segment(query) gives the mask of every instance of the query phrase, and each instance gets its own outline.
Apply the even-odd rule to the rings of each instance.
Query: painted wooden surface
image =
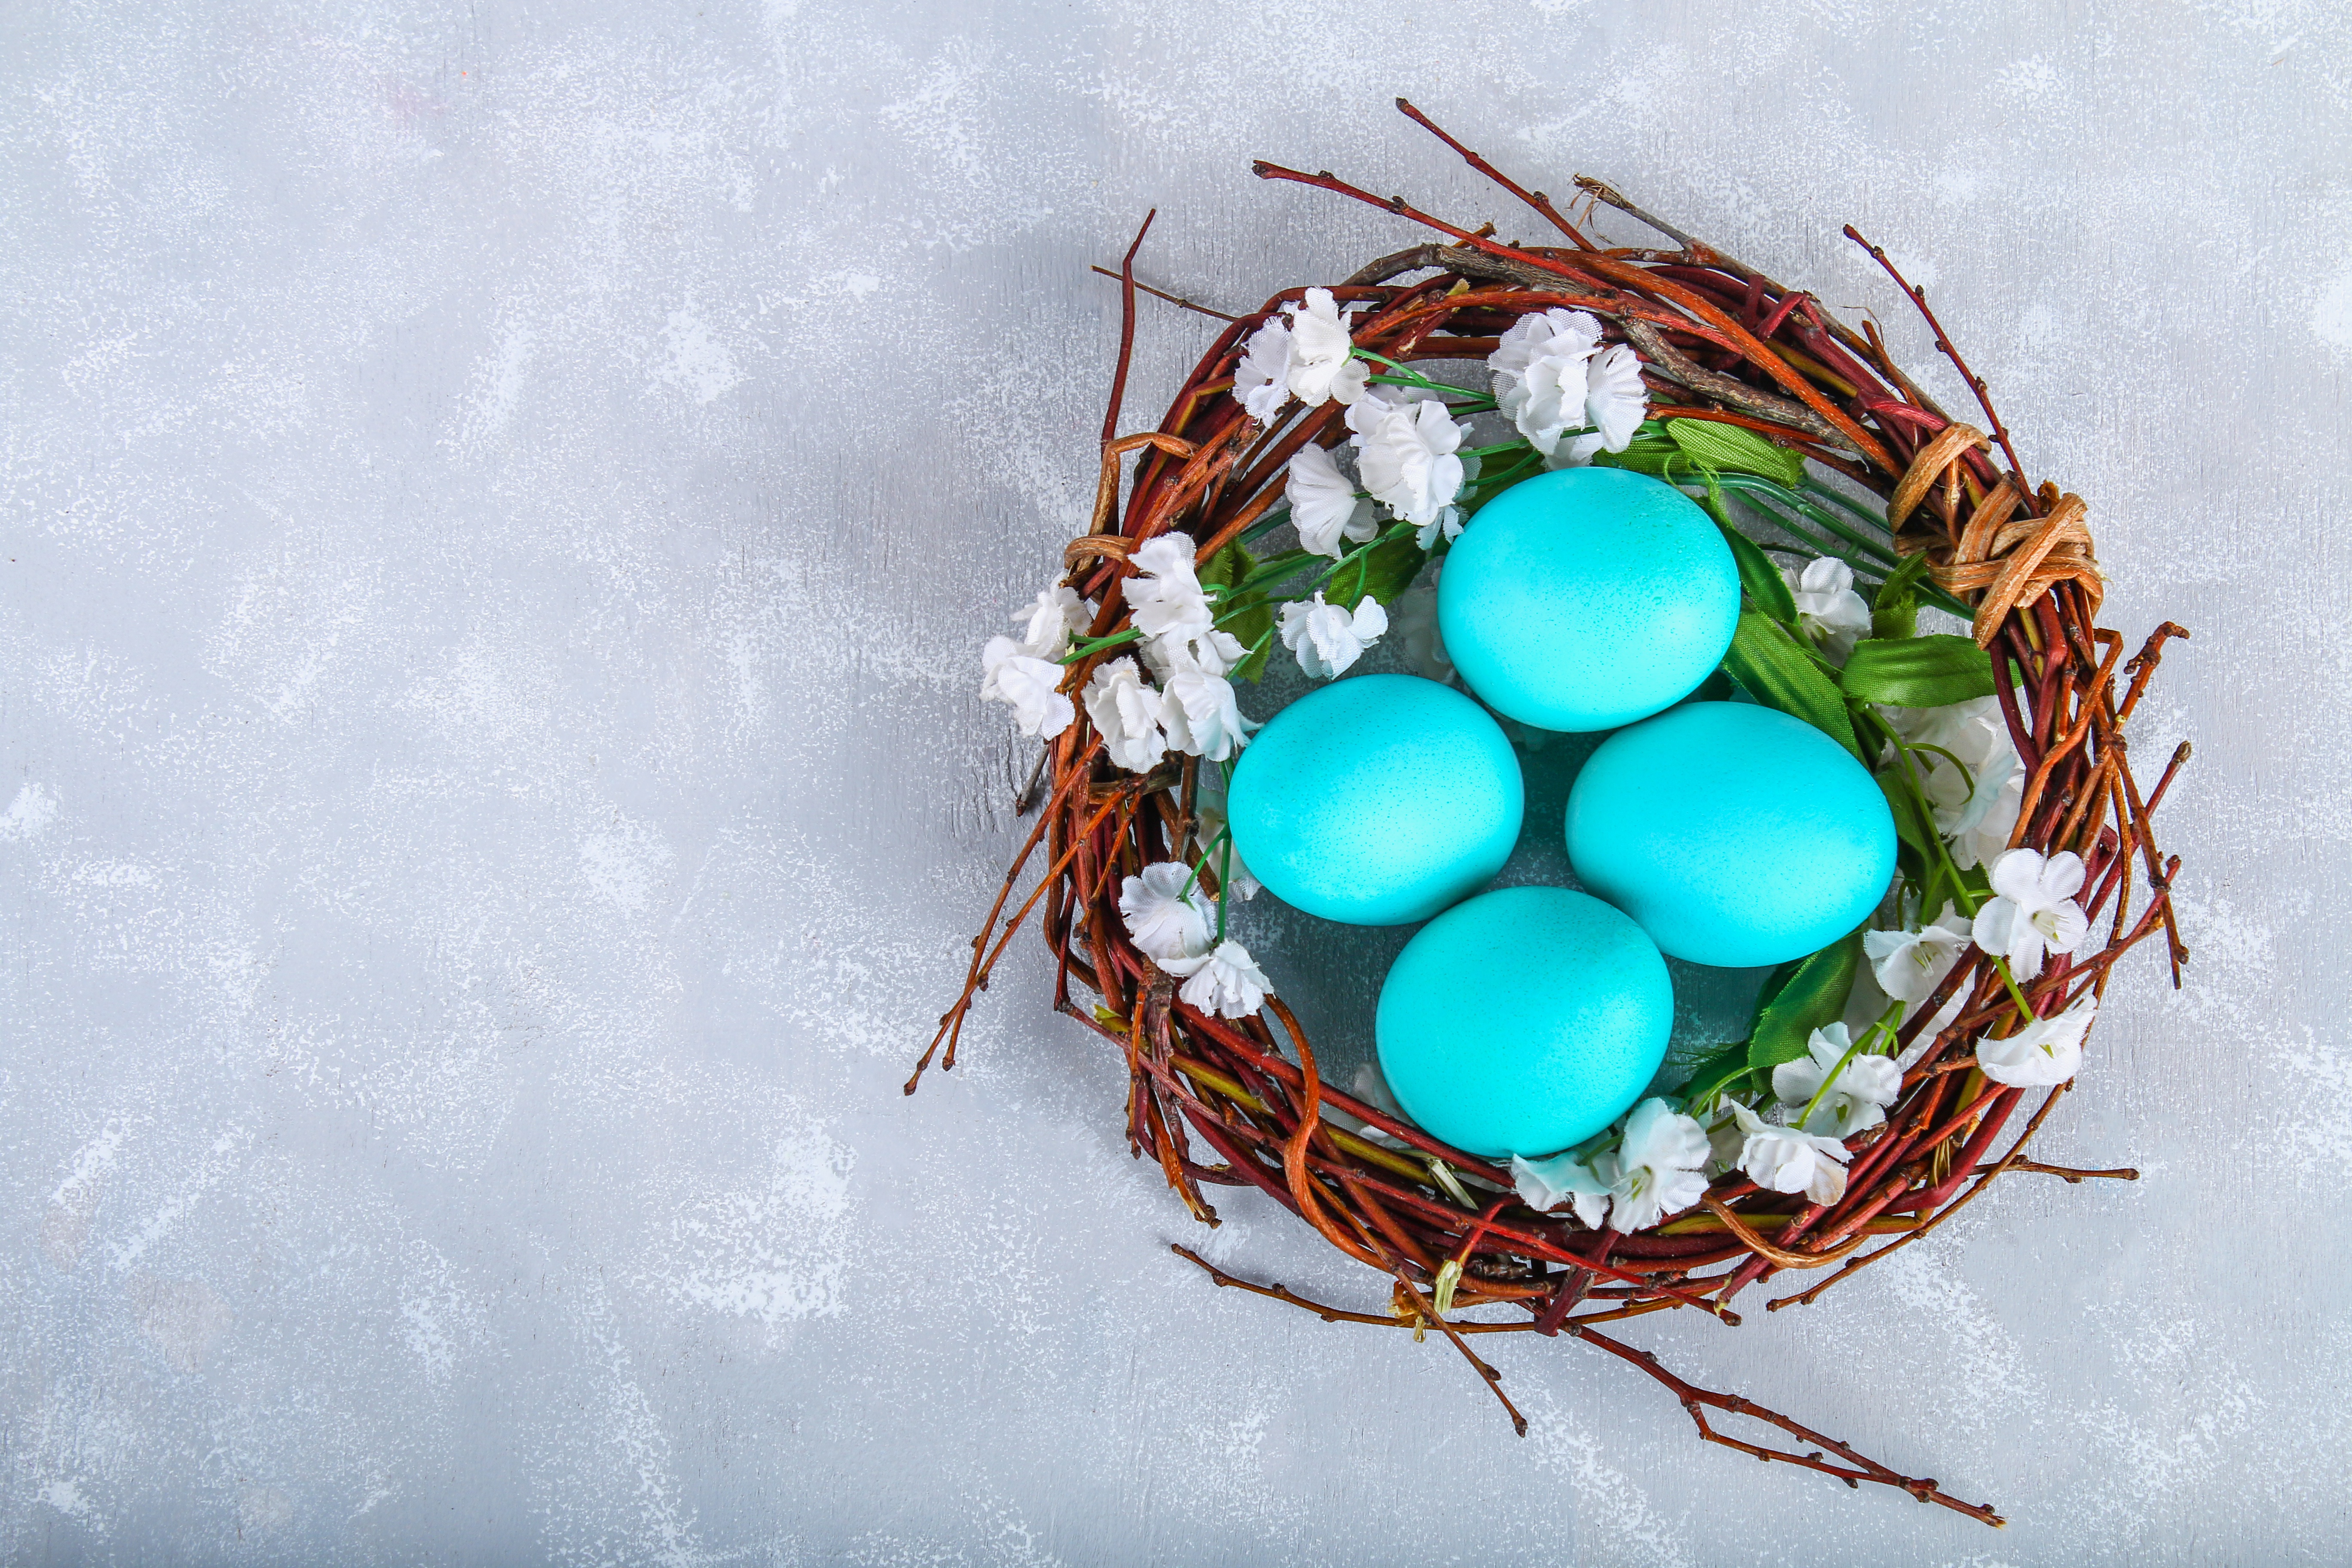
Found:
[[[2346,1527],[2347,1043],[2347,374],[2352,367],[2347,14],[2323,0],[2196,4],[1108,4],[41,5],[19,0],[0,73],[0,1557],[12,1562],[2252,1563],[2339,1558]],[[1890,289],[1838,236],[1851,219],[1911,265],[2000,395],[2030,467],[2088,496],[2119,629],[2189,624],[2131,737],[2145,760],[2193,735],[2200,753],[2168,805],[2192,966],[2176,997],[2146,951],[2126,971],[2048,1155],[2143,1169],[2137,1185],[2015,1184],[1818,1307],[1717,1326],[1649,1319],[1635,1342],[2008,1513],[2007,1532],[1701,1447],[1656,1389],[1567,1342],[1513,1341],[1494,1353],[1535,1429],[1517,1441],[1447,1350],[1212,1290],[1166,1245],[1183,1238],[1235,1271],[1361,1305],[1378,1293],[1265,1205],[1237,1198],[1205,1238],[1118,1139],[1119,1065],[1043,1008],[1045,970],[1026,946],[982,1005],[960,1069],[898,1096],[1015,835],[1008,796],[1033,753],[975,700],[978,649],[1086,520],[1117,310],[1097,263],[1157,205],[1143,275],[1231,310],[1407,241],[1398,221],[1248,177],[1251,155],[1338,171],[1473,221],[1527,222],[1387,108],[1399,90],[1542,187],[1589,171],[1851,314],[1870,310],[1933,391],[1961,395]],[[1255,940],[1343,1059],[1360,1049],[1382,942],[1260,912]],[[1209,323],[1147,311],[1131,406],[1148,418]]]

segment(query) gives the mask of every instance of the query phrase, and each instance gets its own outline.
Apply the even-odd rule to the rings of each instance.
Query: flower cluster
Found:
[[[1220,935],[1220,922],[1208,905],[1196,870],[1179,860],[1146,866],[1140,875],[1124,878],[1118,907],[1136,948],[1166,973],[1183,981],[1178,994],[1184,1002],[1202,1011],[1234,1019],[1259,1011],[1271,984],[1241,943]]]
[[[1505,333],[1488,360],[1498,406],[1536,449],[1557,465],[1582,465],[1601,451],[1624,452],[1643,417],[1646,401],[1638,357],[1624,344],[1602,348],[1601,323],[1588,312],[1555,308],[1521,316]]]
[[[1937,708],[1883,707],[1878,710],[1904,746],[1903,764],[1917,773],[1939,833],[1950,843],[1956,863],[1962,870],[1992,861],[2005,850],[2021,804],[2023,774],[1996,699],[1989,696]],[[1886,760],[1893,760],[1895,747],[1888,747]]]
[[[1142,667],[1131,657],[1118,657],[1098,665],[1080,695],[1087,715],[1115,764],[1138,773],[1149,770],[1171,750],[1221,762],[1235,756],[1258,726],[1241,713],[1230,676],[1250,651],[1215,626],[1215,605],[1197,575],[1193,542],[1186,535],[1156,536],[1135,551],[1129,562],[1136,573],[1120,584],[1141,645]],[[1091,614],[1074,591],[1066,585],[1046,590],[1014,616],[1029,628],[1024,641],[997,636],[984,648],[982,698],[1009,703],[1024,733],[1049,738],[1059,735],[1076,717],[1076,707],[1060,688],[1066,672],[1060,663],[1075,634],[1090,625]]]
[[[1572,1152],[1536,1163],[1514,1155],[1509,1167],[1519,1196],[1540,1212],[1570,1202],[1579,1220],[1596,1230],[1605,1224],[1621,1232],[1639,1231],[1696,1204],[1705,1194],[1710,1145],[1706,1132],[1696,1120],[1674,1109],[1664,1098],[1643,1100],[1598,1150],[1582,1153]]]
[[[1364,394],[1370,365],[1355,356],[1347,319],[1328,289],[1307,289],[1303,302],[1284,307],[1284,319],[1267,322],[1249,339],[1234,374],[1234,392],[1251,416],[1265,424],[1272,422],[1293,395],[1311,408],[1330,401],[1351,405]]]

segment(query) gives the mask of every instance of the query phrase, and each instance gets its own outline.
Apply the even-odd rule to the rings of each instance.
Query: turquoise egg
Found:
[[[1500,869],[1517,842],[1524,810],[1524,784],[1517,759],[1498,724],[1471,699],[1434,681],[1400,675],[1366,675],[1323,686],[1281,711],[1261,730],[1235,764],[1228,800],[1234,845],[1256,878],[1283,900],[1311,914],[1357,925],[1390,925],[1423,921],[1473,893]]]
[[[1479,510],[1450,551],[1438,588],[1439,627],[1446,652],[1472,690],[1497,710],[1528,724],[1551,731],[1588,731],[1616,728],[1659,711],[1688,696],[1720,663],[1732,640],[1740,605],[1734,558],[1716,525],[1694,501],[1661,480],[1619,468],[1589,468],[1557,471],[1520,482]]]
[[[1733,967],[1774,964],[1813,952],[1859,926],[1885,894],[1895,866],[1896,837],[1889,806],[1873,777],[1843,746],[1815,727],[1777,710],[1748,703],[1695,701],[1611,736],[1588,758],[1569,795],[1565,832],[1570,858],[1581,886],[1631,915],[1665,953],[1699,963]]]
[[[1383,981],[1376,1013],[1377,1053],[1390,1088],[1412,1120],[1439,1139],[1483,1157],[1549,1156],[1599,1133],[1630,1108],[1652,1081],[1663,1060],[1673,1024],[1674,998],[1666,967],[1655,946],[1633,921],[1597,899],[1556,887],[1517,887],[1486,893],[1443,913],[1408,942]]]

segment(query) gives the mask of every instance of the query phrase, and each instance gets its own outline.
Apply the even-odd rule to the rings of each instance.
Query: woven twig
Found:
[[[1324,1084],[1307,1035],[1277,998],[1265,1017],[1229,1021],[1194,1010],[1130,941],[1116,907],[1121,879],[1157,860],[1201,858],[1192,763],[1136,778],[1111,768],[1083,715],[1049,745],[1052,793],[975,944],[967,983],[907,1089],[942,1048],[951,1068],[963,1018],[1013,930],[1043,900],[1043,934],[1056,961],[1055,1005],[1119,1050],[1129,1066],[1128,1137],[1135,1155],[1154,1159],[1196,1218],[1217,1224],[1207,1188],[1253,1186],[1389,1281],[1391,1315],[1348,1312],[1210,1269],[1212,1278],[1341,1321],[1388,1323],[1448,1338],[1524,1430],[1524,1423],[1465,1336],[1512,1330],[1580,1336],[1639,1367],[1675,1393],[1706,1439],[1859,1483],[1869,1479],[1998,1525],[1991,1508],[1960,1501],[1738,1397],[1697,1390],[1590,1325],[1689,1306],[1733,1324],[1732,1299],[1775,1272],[1843,1267],[1774,1308],[1803,1303],[1937,1226],[2010,1171],[2129,1176],[2039,1165],[2023,1153],[2061,1092],[2050,1090],[2003,1152],[1993,1151],[2026,1091],[1987,1084],[1974,1069],[1974,1046],[2013,1005],[1989,956],[1972,948],[1897,1035],[1903,1047],[1955,996],[1958,1016],[1918,1054],[1884,1124],[1854,1138],[1845,1195],[1826,1206],[1761,1190],[1735,1172],[1714,1181],[1701,1207],[1638,1235],[1600,1234],[1517,1203],[1507,1173]],[[2119,636],[2095,624],[2103,587],[2080,498],[2026,479],[1991,403],[1913,286],[1850,228],[1914,300],[1983,408],[1990,432],[1950,418],[1895,365],[1873,326],[1856,334],[1813,300],[1641,210],[1604,184],[1579,178],[1585,197],[1645,221],[1675,242],[1674,249],[1601,248],[1554,207],[1438,131],[1437,135],[1561,231],[1567,247],[1508,245],[1337,180],[1260,163],[1256,172],[1381,206],[1445,237],[1370,263],[1332,290],[1367,308],[1352,326],[1355,343],[1397,362],[1482,359],[1518,315],[1560,304],[1590,311],[1643,359],[1653,417],[1716,419],[1754,430],[1885,498],[1896,552],[1927,554],[1934,581],[1975,611],[1975,638],[2021,679],[1998,682],[2001,708],[2028,781],[2012,843],[2084,857],[2089,914],[2106,940],[2084,960],[2057,954],[2022,993],[2043,1016],[2105,989],[2120,955],[2161,931],[2177,981],[2183,959],[2169,898],[2179,860],[2160,854],[2150,819],[2188,749],[2144,797],[2122,731],[2169,638],[2188,635],[2168,621],[2126,662]],[[1276,504],[1288,458],[1307,443],[1343,439],[1334,405],[1260,429],[1228,393],[1246,335],[1305,291],[1290,288],[1224,326],[1153,432],[1105,438],[1094,527],[1065,553],[1070,584],[1098,604],[1097,637],[1126,624],[1118,584],[1135,544],[1172,528],[1189,532],[1205,560]],[[1811,1450],[1772,1448],[1717,1434],[1706,1411],[1755,1415]],[[1050,869],[1010,921],[998,920],[1027,863],[1042,847]],[[1323,1111],[1340,1110],[1394,1141],[1376,1143],[1329,1122]],[[1106,653],[1074,661],[1062,689],[1076,693]],[[1458,1316],[1482,1307],[1525,1315],[1498,1324]],[[1117,505],[1121,461],[1138,453],[1125,508]],[[1120,274],[1132,310],[1132,249]],[[2134,864],[2147,886],[2135,911]]]

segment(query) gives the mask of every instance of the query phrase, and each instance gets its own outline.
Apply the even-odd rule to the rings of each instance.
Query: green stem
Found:
[[[2021,1026],[2035,1021],[2039,1017],[2014,978],[2005,957],[1995,957],[1994,964],[2011,995],[2019,1014],[2019,1022]]]

